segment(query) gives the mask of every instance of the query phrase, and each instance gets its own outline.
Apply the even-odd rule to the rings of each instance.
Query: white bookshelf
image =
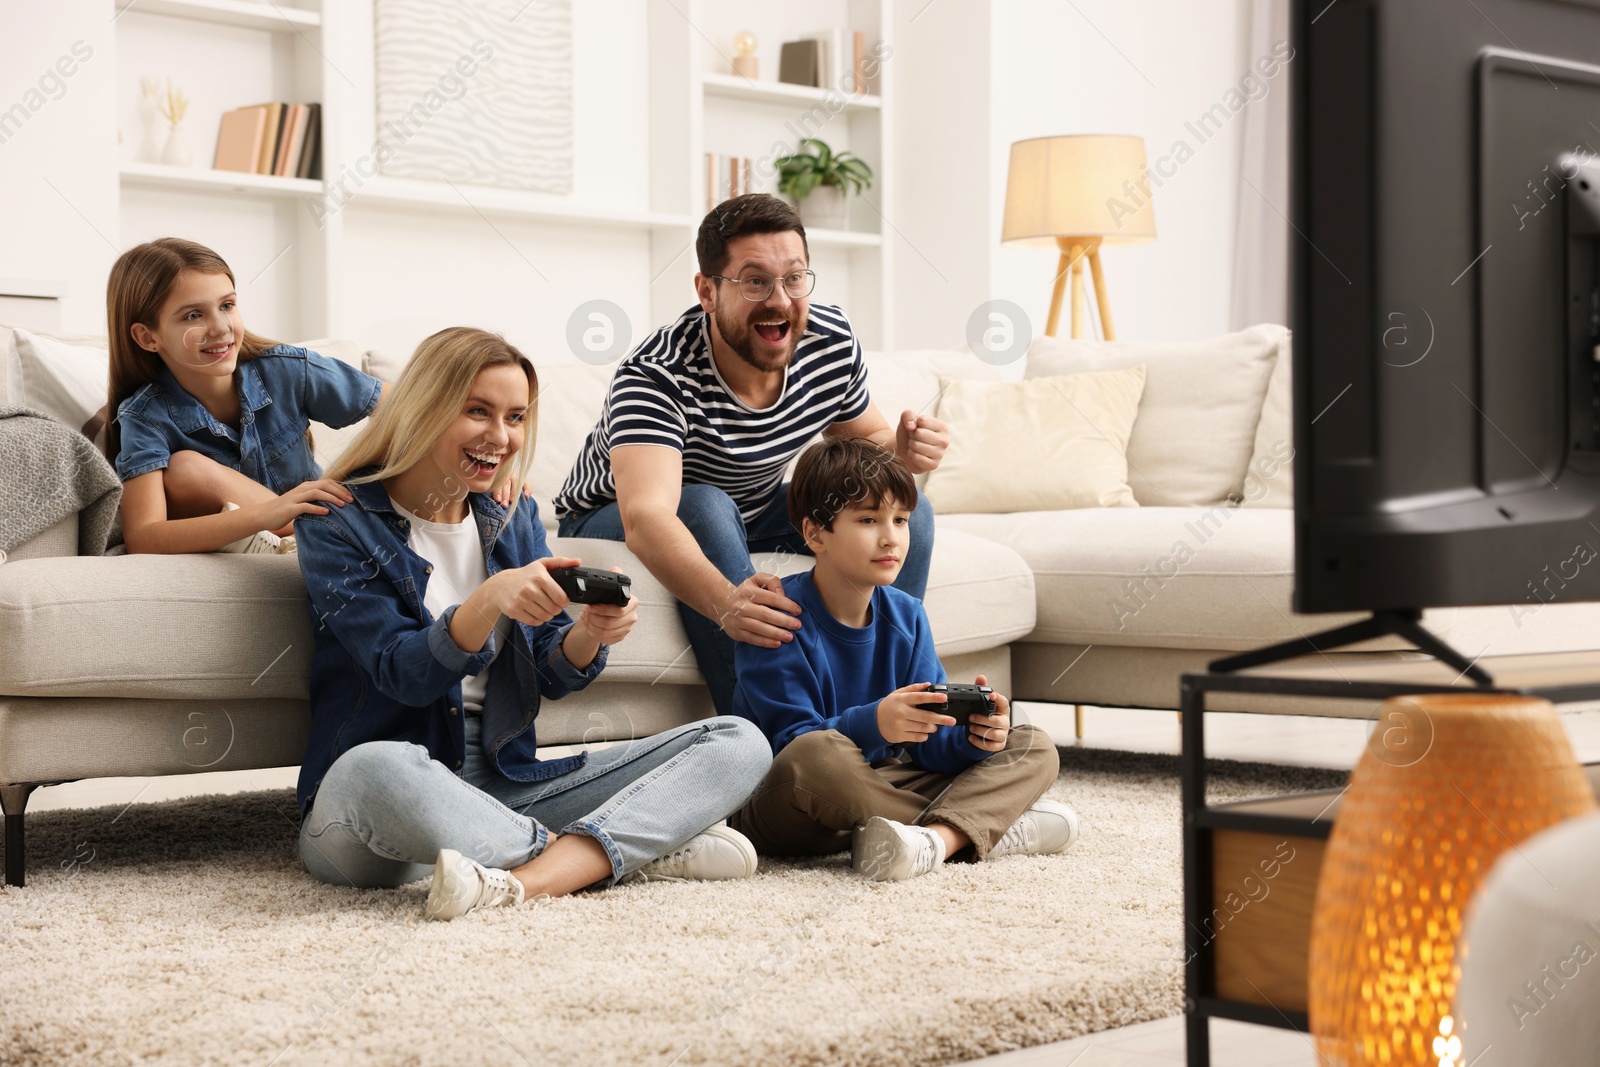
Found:
[[[308,206],[325,195],[323,181],[211,169],[222,112],[269,101],[324,104],[324,129],[336,124],[343,97],[334,90],[341,80],[328,63],[329,38],[337,23],[313,0],[117,0],[113,34],[116,54],[115,107],[121,142],[118,150],[119,226],[121,247],[160,236],[185,236],[217,249],[233,268],[252,330],[271,336],[301,339],[327,335],[341,221],[335,218],[317,226]],[[136,159],[142,129],[136,113],[141,75],[171,81],[191,99],[182,128],[194,164],[180,167]],[[323,136],[323,173],[337,165]]]
[[[881,233],[849,231],[815,228],[808,228],[806,236],[810,246],[828,248],[834,247],[845,248],[881,248],[883,241]]]
[[[223,251],[238,276],[254,329],[283,338],[366,335],[373,318],[352,312],[369,292],[364,276],[376,258],[391,264],[410,229],[426,233],[426,255],[436,262],[454,233],[487,232],[548,267],[542,248],[588,242],[596,249],[574,286],[640,293],[636,339],[693,303],[694,237],[706,210],[705,153],[771,158],[776,144],[792,150],[808,131],[867,160],[875,173],[868,203],[852,203],[846,229],[808,228],[820,299],[844,305],[870,349],[892,345],[892,243],[884,240],[881,218],[892,217],[893,185],[887,166],[893,97],[892,63],[883,63],[874,94],[853,94],[776,82],[778,43],[827,27],[866,32],[868,45],[890,34],[893,0],[825,0],[797,9],[720,0],[639,0],[648,24],[641,31],[646,122],[640,123],[634,182],[583,182],[583,158],[575,158],[573,193],[563,196],[370,175],[349,179],[379,136],[374,119],[373,0],[114,0],[120,246],[171,233],[190,237]],[[221,112],[271,100],[322,104],[321,181],[210,170]],[[184,125],[195,166],[178,167],[136,161],[138,77],[169,75],[194,101]],[[733,32],[747,24],[763,41],[761,78],[745,79],[727,73]],[[630,139],[608,145],[607,167],[629,159]],[[610,249],[626,265],[627,278],[608,277]],[[575,41],[574,62],[595,64]],[[559,300],[544,313],[565,315]]]
[[[701,86],[707,96],[786,105],[800,104],[809,107],[816,104],[827,104],[837,101],[845,112],[881,110],[882,101],[880,96],[871,94],[851,94],[835,90],[794,85],[761,79],[753,80],[733,75],[707,73],[701,75]]]
[[[300,200],[322,196],[325,187],[321,181],[192,167],[180,167],[132,162],[122,164],[119,169],[119,181],[124,188],[143,188],[179,192],[229,192],[252,196]]]
[[[319,28],[322,20],[319,11],[304,9],[279,0],[114,0],[118,18],[132,9],[142,14],[176,17],[243,28],[288,33]]]
[[[836,150],[849,150],[866,161],[874,172],[873,188],[862,197],[850,197],[846,230],[806,228],[818,285],[814,299],[843,305],[867,348],[893,347],[893,244],[883,239],[883,218],[893,218],[894,177],[886,163],[891,158],[894,76],[892,60],[879,61],[874,93],[853,94],[839,89],[793,85],[777,81],[780,44],[823,29],[841,29],[847,43],[861,30],[869,52],[875,42],[892,38],[895,0],[821,0],[805,5],[750,5],[731,0],[650,0],[652,207],[664,210],[687,201],[689,215],[697,221],[707,211],[706,153],[755,160],[755,191],[776,192],[776,178],[768,161],[780,150],[793,151],[804,136],[818,137]],[[758,77],[751,79],[730,73],[733,34],[747,28],[758,37]],[[661,291],[651,302],[663,312],[683,303],[684,283],[670,271],[655,285]]]

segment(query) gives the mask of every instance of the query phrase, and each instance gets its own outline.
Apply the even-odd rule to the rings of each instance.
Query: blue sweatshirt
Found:
[[[785,594],[802,606],[801,629],[776,650],[741,642],[736,644],[734,712],[755,722],[769,738],[775,755],[797,736],[812,730],[833,729],[852,739],[870,764],[905,748],[918,768],[950,774],[959,773],[990,754],[970,744],[963,725],[942,726],[924,742],[890,746],[877,727],[877,703],[896,689],[918,682],[941,683],[948,679],[935,653],[927,616],[919,599],[892,587],[878,587],[873,593],[868,624],[860,629],[844,625],[830,614],[814,584],[812,571],[783,578]]]

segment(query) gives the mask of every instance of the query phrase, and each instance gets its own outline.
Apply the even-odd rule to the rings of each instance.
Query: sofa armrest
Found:
[[[26,559],[74,556],[78,555],[79,529],[79,515],[73,512],[27,541],[0,557],[0,562],[14,561]]]

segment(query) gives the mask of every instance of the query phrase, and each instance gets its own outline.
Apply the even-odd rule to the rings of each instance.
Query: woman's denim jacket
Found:
[[[324,515],[301,515],[295,522],[299,562],[309,596],[316,645],[310,683],[312,726],[299,780],[297,802],[305,814],[325,774],[339,756],[360,743],[385,740],[424,745],[432,758],[459,772],[464,756],[461,679],[481,672],[495,654],[495,632],[476,654],[461,650],[448,633],[456,605],[435,619],[422,604],[432,566],[408,546],[408,521],[397,513],[380,482],[346,484],[355,500]],[[492,661],[483,710],[482,744],[486,756],[503,775],[518,782],[544,780],[583,765],[585,754],[540,761],[534,724],[542,698],[556,699],[585,687],[603,670],[608,650],[603,644],[589,668],[579,671],[567,659],[560,645],[573,621],[564,612],[537,627],[513,621],[509,650]],[[523,499],[507,525],[506,511],[487,495],[469,493],[468,501],[484,544],[488,575],[551,555],[534,500]]]

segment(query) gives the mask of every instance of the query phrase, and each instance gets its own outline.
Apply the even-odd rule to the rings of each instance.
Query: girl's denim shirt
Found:
[[[543,698],[556,699],[586,687],[604,668],[609,648],[602,644],[592,664],[580,671],[569,662],[560,646],[573,621],[565,612],[536,627],[513,621],[507,651],[495,658],[497,635],[491,632],[480,652],[464,652],[448,633],[457,604],[435,618],[423,605],[432,565],[408,547],[409,527],[379,482],[345,483],[355,500],[324,515],[301,515],[295,522],[299,562],[309,597],[315,640],[310,686],[312,722],[296,798],[304,814],[329,768],[346,751],[368,741],[404,741],[425,746],[431,757],[456,773],[462,768],[465,749],[461,678],[490,668],[480,736],[485,755],[500,773],[519,783],[547,779],[583,765],[585,753],[545,761],[538,759],[535,721]],[[551,555],[534,500],[523,499],[512,518],[487,494],[469,494],[468,501],[482,540],[489,576]]]
[[[337,360],[303,348],[279,344],[252,359],[239,361],[234,376],[242,408],[238,430],[217,420],[194,396],[182,387],[163,363],[155,379],[120,403],[117,414],[121,437],[115,467],[123,482],[169,465],[171,454],[191,450],[242,473],[279,494],[322,476],[306,435],[311,419],[337,429],[368,416],[379,401],[383,382]]]

